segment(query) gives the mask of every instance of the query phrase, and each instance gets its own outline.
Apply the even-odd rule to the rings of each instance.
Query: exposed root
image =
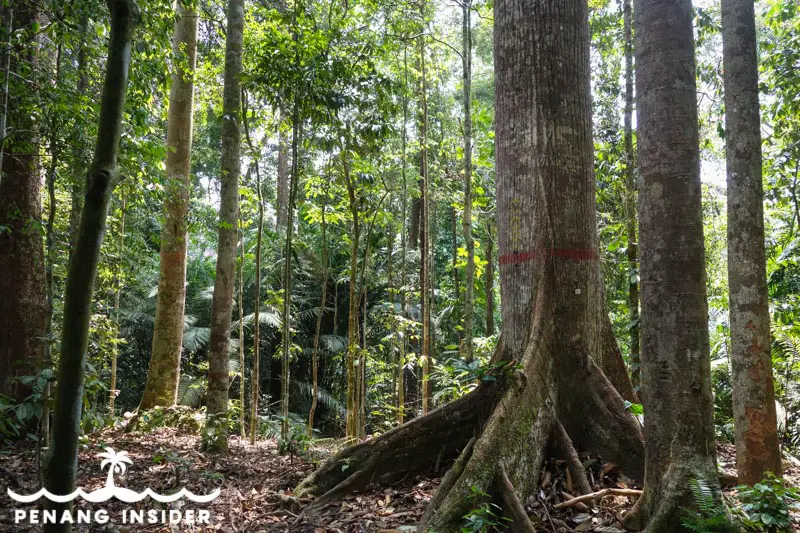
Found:
[[[495,405],[499,387],[495,382],[486,382],[471,393],[422,417],[414,419],[378,437],[345,448],[327,461],[298,485],[295,492],[296,496],[315,498],[320,502],[311,506],[312,513],[324,503],[364,487],[371,482],[388,483],[406,475],[433,470],[439,456],[448,459],[442,464],[448,464],[481,429]]]
[[[528,516],[523,503],[520,499],[504,468],[501,467],[498,486],[506,507],[511,513],[513,518],[512,529],[517,533],[537,533]]]
[[[584,467],[570,438],[563,425],[559,420],[555,426],[554,430],[555,444],[559,451],[567,462],[568,466],[568,471],[572,477],[572,482],[580,495],[590,494],[592,490]]]
[[[642,496],[642,490],[628,489],[606,488],[599,491],[582,495],[567,501],[559,503],[554,506],[555,509],[560,509],[574,506],[578,504],[586,503],[590,503],[594,500],[608,495],[633,496]]]
[[[520,530],[525,531],[523,500],[537,490],[544,453],[551,438],[556,437],[556,442],[571,460],[574,476],[585,491],[590,492],[588,481],[575,451],[570,435],[577,436],[587,449],[604,452],[604,456],[633,471],[634,476],[642,474],[643,454],[643,441],[638,423],[625,409],[623,401],[596,365],[587,358],[584,368],[574,368],[568,379],[550,354],[556,348],[551,345],[552,329],[546,325],[535,333],[523,359],[524,373],[520,372],[504,393],[455,482],[449,481],[440,488],[435,498],[436,506],[424,515],[418,531],[444,533],[458,530],[465,515],[484,502],[475,494],[488,494],[485,500],[501,497]],[[570,422],[561,426],[561,421]],[[623,432],[632,433],[626,437]]]

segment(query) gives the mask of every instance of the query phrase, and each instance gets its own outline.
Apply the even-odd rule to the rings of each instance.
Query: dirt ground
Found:
[[[107,448],[126,452],[132,461],[126,472],[115,476],[116,485],[139,492],[147,488],[161,494],[171,494],[184,487],[199,496],[220,488],[220,496],[211,503],[200,504],[184,501],[164,505],[148,498],[138,503],[128,504],[113,500],[107,503],[78,503],[75,510],[91,511],[106,510],[108,522],[100,525],[96,520],[90,525],[76,523],[73,530],[83,532],[218,532],[411,533],[440,481],[437,477],[419,477],[406,479],[391,487],[371,486],[367,491],[351,495],[310,520],[302,515],[304,502],[292,498],[291,489],[314,468],[314,463],[330,454],[335,444],[330,442],[314,446],[310,458],[280,456],[275,440],[263,440],[253,446],[237,437],[230,439],[230,454],[217,457],[205,456],[198,451],[198,436],[163,428],[147,434],[107,430],[93,434],[80,453],[78,485],[88,492],[105,486],[107,473],[100,468],[102,459],[97,456]],[[541,490],[525,504],[538,531],[622,533],[616,520],[633,504],[633,497],[613,495],[605,496],[592,508],[581,505],[555,510],[554,505],[570,498],[573,486],[563,462],[553,460],[545,463]],[[0,479],[3,487],[19,494],[34,494],[40,487],[35,446],[29,445],[0,453]],[[14,512],[35,509],[33,504],[26,505],[15,502],[3,491],[0,501],[0,531],[16,532],[39,531],[41,526],[30,523],[30,512],[16,524]],[[586,458],[593,488],[636,488],[632,482],[619,473],[613,465]],[[185,520],[177,524],[148,523],[148,511],[158,512],[162,510],[180,510],[186,519],[186,510],[208,510],[209,524],[189,524]],[[721,445],[718,450],[721,468],[733,475],[735,459],[732,445]],[[791,484],[800,486],[800,461],[788,460],[786,476]],[[122,523],[132,510],[143,510],[143,523]],[[800,516],[795,516],[795,530],[800,532]]]

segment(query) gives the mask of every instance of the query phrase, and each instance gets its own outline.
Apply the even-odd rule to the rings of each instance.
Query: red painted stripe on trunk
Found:
[[[561,258],[576,261],[586,261],[599,259],[597,252],[593,250],[583,249],[562,249],[555,248],[551,249],[541,249],[529,252],[520,252],[501,256],[498,263],[502,265],[511,264],[518,264],[546,258]]]

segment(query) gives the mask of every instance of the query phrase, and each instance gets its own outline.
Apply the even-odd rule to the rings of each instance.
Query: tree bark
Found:
[[[184,323],[188,215],[191,186],[191,159],[193,115],[193,80],[196,61],[198,16],[180,0],[177,4],[177,18],[174,25],[172,79],[168,113],[165,200],[163,210],[164,220],[161,233],[159,282],[150,365],[140,409],[173,405],[177,401]]]
[[[467,257],[465,272],[464,318],[464,328],[463,355],[467,361],[471,361],[473,354],[474,290],[475,265],[474,248],[474,242],[472,231],[472,134],[471,100],[472,60],[471,0],[464,0],[462,4],[462,37],[463,93],[464,105],[463,110],[464,194],[463,232]]]
[[[424,33],[419,38],[420,69],[420,101],[421,109],[419,129],[420,155],[420,227],[419,231],[420,247],[420,280],[422,333],[420,355],[422,366],[421,386],[422,408],[423,416],[428,413],[432,399],[430,382],[431,364],[431,275],[430,200],[429,195],[430,187],[428,171],[428,149],[427,145],[428,129],[428,111],[427,88],[426,55],[425,37]],[[426,18],[426,1],[422,0],[419,7],[421,20],[424,30]]]
[[[223,104],[220,192],[219,232],[215,282],[212,303],[211,336],[209,350],[209,362],[207,407],[208,429],[204,445],[207,452],[227,452],[228,361],[229,355],[231,318],[236,256],[240,167],[241,139],[241,79],[245,0],[229,0],[227,11],[226,53]]]
[[[2,174],[0,181],[0,286],[0,335],[0,393],[21,402],[29,391],[16,380],[20,376],[37,374],[43,362],[47,307],[44,248],[41,229],[42,211],[40,195],[39,134],[32,112],[36,105],[33,99],[38,92],[36,84],[39,40],[34,35],[39,15],[34,1],[26,0],[14,4],[14,28],[28,33],[11,50],[10,70],[13,74],[9,89],[7,129],[2,148]]]
[[[768,470],[779,476],[782,469],[778,435],[770,345],[770,321],[766,274],[761,145],[758,84],[758,67],[754,7],[753,0],[722,0],[722,21],[727,164],[728,266],[730,297],[731,364],[736,445],[739,482],[751,485],[761,480]]]
[[[133,0],[107,0],[112,23],[105,80],[101,105],[96,149],[89,173],[88,185],[75,250],[71,259],[67,276],[57,390],[54,415],[52,446],[49,450],[45,475],[45,486],[52,494],[69,494],[74,490],[77,465],[77,456],[90,316],[93,290],[105,227],[108,207],[116,177],[117,159],[124,103],[127,86],[133,29],[139,17],[138,7]],[[46,524],[44,530],[48,533],[69,532],[70,523],[60,524]],[[60,511],[69,508],[67,504],[52,504],[55,510]]]
[[[497,148],[497,195],[505,209],[511,209],[510,198],[526,198],[518,206],[520,212],[533,212],[530,225],[517,228],[520,242],[530,248],[509,248],[507,239],[499,250],[506,266],[530,261],[536,288],[527,323],[506,323],[492,363],[512,363],[500,372],[495,386],[485,381],[473,392],[448,405],[365,443],[343,450],[298,486],[298,494],[320,497],[307,511],[312,513],[339,496],[374,479],[380,481],[431,468],[439,458],[451,458],[460,449],[461,455],[433,500],[418,530],[457,531],[464,515],[476,505],[475,489],[495,497],[504,472],[519,501],[524,501],[537,488],[545,448],[561,423],[571,443],[617,463],[627,474],[639,479],[643,474],[643,445],[639,423],[626,411],[621,397],[594,362],[601,350],[602,294],[596,223],[590,108],[588,5],[580,0],[500,0],[495,4]],[[521,327],[532,332],[524,350],[515,352],[505,341],[507,330]],[[510,215],[499,209],[499,234],[513,233]],[[501,281],[520,289],[512,271],[507,268]],[[568,441],[559,433],[559,443]],[[479,434],[472,447],[468,442]]]
[[[628,302],[630,317],[629,331],[630,335],[630,350],[631,380],[634,390],[640,389],[641,374],[639,308],[639,289],[638,244],[636,234],[636,200],[635,153],[633,145],[633,129],[632,125],[634,80],[633,79],[633,49],[632,26],[632,0],[624,0],[623,7],[625,50],[625,97],[624,120],[625,180],[625,204],[626,226],[628,241],[627,251],[628,271]]]
[[[716,471],[713,414],[710,373],[699,149],[699,143],[691,1],[636,0],[634,5],[637,90],[639,164],[642,180],[639,199],[642,307],[642,383],[647,458],[644,493],[626,519],[628,527],[655,533],[684,530],[681,522],[686,509],[696,508],[697,504],[690,491],[691,481],[701,482],[711,490],[715,499],[723,505]]]

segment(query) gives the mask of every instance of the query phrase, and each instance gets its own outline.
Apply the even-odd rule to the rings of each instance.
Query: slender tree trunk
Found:
[[[716,471],[712,397],[711,390],[700,172],[699,143],[691,1],[636,0],[634,5],[637,78],[637,119],[639,160],[642,182],[639,199],[642,295],[642,383],[647,459],[644,493],[626,519],[628,526],[640,530],[646,526],[649,533],[683,531],[681,523],[686,511],[698,505],[690,491],[692,483],[702,483],[723,506]]]
[[[402,146],[401,161],[402,188],[401,239],[401,288],[400,299],[401,313],[404,319],[407,318],[407,286],[408,282],[407,273],[407,224],[408,202],[407,171],[406,167],[407,161],[408,86],[407,47],[404,47],[404,54],[403,103]],[[399,354],[397,362],[397,421],[398,425],[403,425],[405,416],[405,385],[406,331],[403,327]]]
[[[193,96],[193,80],[196,61],[198,17],[195,12],[185,6],[183,1],[177,1],[177,18],[174,24],[172,80],[167,128],[167,142],[165,200],[163,208],[164,221],[161,233],[159,280],[151,357],[147,381],[139,409],[173,405],[177,401],[184,323],[188,214],[191,186],[191,167]]]
[[[93,290],[105,227],[108,207],[116,177],[117,159],[124,103],[127,86],[133,28],[139,17],[139,9],[133,0],[108,0],[108,6],[111,17],[111,30],[105,80],[101,105],[96,149],[90,169],[84,208],[81,217],[80,230],[67,275],[58,380],[53,426],[53,439],[48,454],[45,478],[46,489],[55,494],[69,494],[75,489],[75,483],[88,335]],[[70,523],[44,525],[47,533],[70,531]],[[69,503],[51,505],[55,510],[60,511],[69,508]]]
[[[5,25],[2,43],[0,43],[4,48],[0,60],[3,66],[2,95],[2,101],[0,104],[0,169],[3,168],[4,149],[8,114],[9,90],[9,86],[11,75],[11,61],[12,53],[11,38],[14,28],[14,7],[8,6],[7,8],[0,10],[4,18]],[[2,174],[0,171],[0,184],[2,181]]]
[[[230,349],[230,328],[234,282],[237,233],[241,145],[241,79],[245,0],[228,0],[227,16],[226,49],[223,107],[220,190],[220,206],[218,248],[214,292],[212,302],[211,335],[209,350],[209,364],[207,406],[208,428],[204,446],[209,452],[227,452],[228,361]]]
[[[276,221],[278,232],[285,231],[287,226],[288,214],[289,178],[289,149],[285,130],[279,126],[279,136],[277,162],[277,181],[276,185],[277,193]],[[285,116],[282,108],[281,113],[281,119]]]
[[[241,438],[244,439],[246,435],[246,426],[245,422],[246,418],[245,397],[245,367],[244,318],[244,276],[245,254],[245,241],[241,215],[240,211],[239,224],[239,233],[241,237],[240,248],[239,275],[238,308],[238,316],[239,326],[238,330],[239,348],[239,361],[240,389],[239,393],[240,409],[239,413],[241,422],[240,433]],[[250,431],[257,430],[257,418],[255,427],[251,410],[250,425]],[[251,377],[251,388],[252,386],[252,375]]]
[[[242,119],[245,137],[252,158],[256,176],[256,188],[258,207],[258,215],[256,245],[255,272],[254,332],[253,339],[253,362],[251,378],[251,405],[250,422],[251,426],[250,439],[250,444],[254,445],[257,437],[258,425],[258,407],[260,395],[260,333],[262,262],[262,249],[264,218],[264,208],[259,159],[260,154],[252,140],[248,119],[247,98],[246,92],[242,90]],[[243,366],[241,369],[243,377]],[[244,424],[244,417],[241,422]]]
[[[294,215],[296,198],[299,181],[299,149],[302,133],[300,121],[300,105],[299,96],[295,95],[295,100],[293,106],[292,161],[289,189],[288,210],[284,256],[283,284],[284,290],[283,317],[282,375],[281,385],[282,425],[281,435],[284,440],[289,438],[290,367],[291,340],[291,290],[292,272],[291,268]],[[299,50],[294,61],[299,65]],[[297,33],[295,29],[295,40],[297,40]]]
[[[494,318],[494,306],[495,308],[494,296],[494,223],[488,219],[486,227],[486,241],[487,245],[486,252],[486,258],[487,264],[484,271],[485,280],[484,283],[486,302],[486,335],[489,336],[493,335],[495,331]]]
[[[459,308],[461,300],[460,277],[458,271],[458,242],[457,219],[457,214],[455,206],[449,209],[450,220],[451,254],[451,263],[454,292],[454,297],[455,303],[453,313],[454,322],[458,326],[461,326],[461,312]],[[463,340],[462,329],[459,327],[456,332],[459,347]]]
[[[464,323],[464,357],[469,361],[473,358],[474,293],[475,262],[474,253],[474,241],[472,233],[472,122],[471,112],[472,106],[471,100],[472,60],[471,0],[464,0],[462,7],[462,42],[463,78],[464,120],[463,131],[464,153],[464,199],[463,230],[467,259],[465,274]]]
[[[58,120],[55,116],[51,118],[49,139],[51,160],[46,181],[48,196],[48,211],[45,235],[45,271],[47,306],[44,339],[44,369],[52,369],[53,322],[54,304],[54,267],[56,255],[56,251],[53,241],[57,203],[55,186],[60,160],[60,152],[57,140]],[[48,381],[44,388],[42,395],[42,412],[40,428],[40,445],[37,451],[37,459],[40,459],[41,449],[49,446],[50,430],[50,409],[51,383]],[[62,47],[58,44],[55,62],[55,86],[61,81],[61,67]]]
[[[126,200],[123,194],[121,201],[121,216],[117,247],[117,262],[114,283],[115,287],[114,306],[114,322],[117,339],[120,340],[120,301],[122,289],[121,279],[122,275],[125,233]],[[115,344],[112,351],[111,358],[111,374],[109,396],[109,411],[113,416],[115,412],[115,400],[119,392],[117,389],[117,381],[118,359],[119,349],[117,344]]]
[[[346,435],[348,439],[356,438],[358,432],[357,415],[359,407],[357,401],[357,390],[356,363],[358,356],[358,303],[356,287],[358,271],[357,267],[360,236],[360,216],[359,199],[351,175],[348,151],[350,145],[346,142],[341,145],[340,156],[345,182],[347,189],[352,222],[350,254],[349,291],[347,365],[347,406]]]
[[[257,181],[258,219],[255,266],[255,292],[253,348],[253,362],[251,380],[251,422],[250,443],[255,444],[258,426],[258,406],[260,394],[260,322],[261,304],[262,244],[264,212],[261,177],[257,159],[255,165]]]
[[[726,130],[728,217],[728,269],[730,293],[730,324],[732,347],[731,362],[738,473],[740,483],[755,484],[769,471],[779,476],[782,470],[776,415],[770,343],[770,321],[766,274],[761,145],[758,84],[758,68],[754,4],[752,0],[722,0],[722,20]]]
[[[313,435],[314,418],[318,400],[318,367],[319,345],[322,322],[324,314],[326,310],[328,278],[328,248],[326,230],[326,221],[325,217],[327,206],[328,197],[327,184],[326,184],[321,212],[321,237],[322,243],[321,248],[323,276],[322,293],[320,302],[320,310],[317,320],[314,339],[312,358],[312,401],[309,413],[308,426],[308,435],[310,439]]]
[[[563,456],[574,454],[575,448],[591,451],[619,465],[625,473],[638,479],[643,473],[643,445],[638,422],[627,413],[622,399],[594,361],[602,347],[601,331],[603,308],[595,209],[590,100],[588,5],[578,0],[500,0],[495,4],[497,145],[497,197],[510,209],[510,198],[526,198],[518,207],[523,212],[533,211],[530,225],[518,228],[518,234],[531,234],[528,249],[499,248],[507,266],[530,261],[537,284],[527,323],[504,323],[504,328],[526,327],[532,334],[523,351],[513,353],[505,343],[505,330],[492,362],[518,360],[519,370],[506,374],[493,384],[484,382],[476,390],[454,402],[375,438],[341,451],[299,485],[295,494],[320,496],[305,512],[313,513],[332,500],[373,480],[382,481],[433,468],[439,457],[452,458],[454,451],[462,450],[433,499],[418,530],[458,531],[465,514],[485,501],[513,495],[523,501],[538,489],[542,460],[551,435],[563,444]],[[511,217],[500,209],[498,234],[512,233]],[[518,281],[505,272],[501,279],[519,289]],[[501,488],[497,481],[507,479],[514,492]],[[475,497],[476,491],[489,495],[483,500]]]
[[[625,181],[625,200],[626,228],[628,239],[627,253],[628,267],[628,303],[630,315],[629,331],[630,335],[630,350],[631,380],[635,391],[640,388],[641,377],[639,308],[638,257],[638,244],[636,236],[636,201],[635,154],[633,144],[633,132],[632,123],[634,90],[633,71],[632,0],[624,0],[623,9],[625,49],[625,96],[624,119]]]
[[[21,402],[28,394],[28,389],[16,381],[19,376],[37,374],[41,368],[44,355],[44,343],[47,315],[47,304],[44,247],[40,230],[42,219],[39,150],[39,134],[32,111],[36,105],[38,66],[38,39],[35,35],[39,17],[35,3],[29,0],[14,3],[15,30],[25,33],[9,52],[12,56],[9,69],[14,75],[9,89],[8,126],[13,133],[3,142],[2,178],[0,182],[0,227],[4,227],[0,235],[0,325],[0,393]]]
[[[428,129],[428,112],[427,89],[426,54],[425,36],[420,36],[419,41],[420,67],[420,102],[421,106],[420,127],[420,202],[421,206],[420,221],[420,284],[422,315],[422,334],[420,355],[422,360],[422,377],[421,382],[422,412],[423,416],[428,413],[432,396],[430,384],[431,360],[431,299],[430,294],[431,290],[430,233],[430,201],[429,194],[430,188],[428,172],[428,149],[427,145]],[[425,28],[426,12],[426,1],[422,0],[420,7],[421,22]]]

